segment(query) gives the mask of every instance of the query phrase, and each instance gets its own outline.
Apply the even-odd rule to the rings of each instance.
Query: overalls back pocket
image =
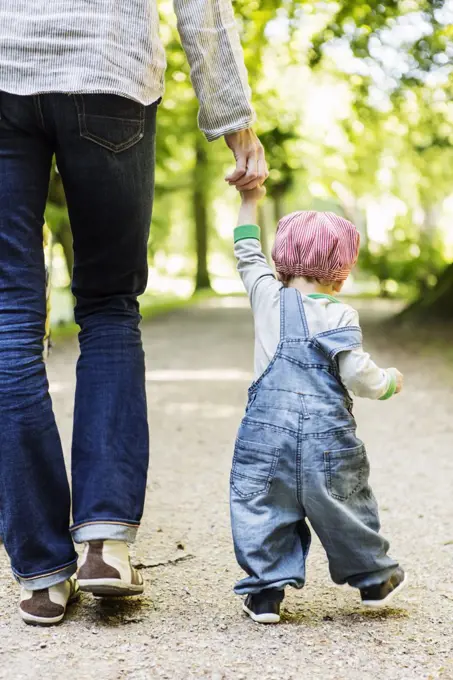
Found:
[[[274,477],[279,457],[279,449],[275,447],[258,442],[245,440],[238,438],[236,442],[231,475],[231,485],[238,495],[247,498],[266,493],[269,491],[271,483]]]
[[[363,489],[368,484],[369,470],[369,464],[364,444],[361,444],[353,448],[338,449],[325,451],[324,458],[325,471],[327,488],[331,496],[341,501],[346,501],[352,496]]]

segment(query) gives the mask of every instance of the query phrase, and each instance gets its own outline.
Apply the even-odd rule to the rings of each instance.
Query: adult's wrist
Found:
[[[250,130],[252,126],[252,120],[251,122],[229,129],[222,134],[226,138],[230,136],[238,133],[245,130]]]
[[[232,126],[224,127],[220,127],[216,129],[210,129],[208,130],[204,128],[202,130],[206,137],[207,141],[211,142],[222,138],[226,139],[230,136],[243,130],[251,129],[254,123],[254,118],[248,120],[244,120]]]

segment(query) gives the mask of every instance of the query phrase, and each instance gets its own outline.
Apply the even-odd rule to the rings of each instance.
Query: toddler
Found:
[[[350,222],[332,213],[297,212],[283,218],[279,223],[272,255],[280,281],[276,280],[260,247],[260,231],[256,223],[257,201],[265,195],[263,187],[244,193],[234,242],[238,269],[250,299],[255,321],[255,381],[250,388],[247,409],[236,440],[231,476],[231,518],[236,559],[248,575],[235,586],[235,593],[246,596],[243,608],[258,623],[278,623],[285,586],[304,587],[305,564],[310,545],[310,533],[307,520],[320,539],[328,557],[331,577],[335,583],[359,588],[363,605],[374,607],[387,605],[406,583],[405,573],[388,554],[389,543],[381,536],[377,504],[368,482],[369,464],[364,444],[357,438],[350,394],[373,399],[387,399],[402,390],[403,376],[395,369],[381,370],[362,349],[362,337],[357,311],[335,299],[359,256],[359,232]]]

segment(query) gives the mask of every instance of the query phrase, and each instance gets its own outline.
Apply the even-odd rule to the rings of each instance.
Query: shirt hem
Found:
[[[130,91],[122,90],[118,88],[98,87],[91,88],[87,87],[73,88],[68,88],[59,86],[38,88],[13,88],[0,82],[0,91],[17,96],[36,96],[50,94],[57,94],[74,95],[83,94],[87,95],[92,94],[110,94],[126,98],[139,103],[145,106],[150,106],[160,99],[164,93],[164,89],[149,90],[149,95],[143,96],[138,96]]]

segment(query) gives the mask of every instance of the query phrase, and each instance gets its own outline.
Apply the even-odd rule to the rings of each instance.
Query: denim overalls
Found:
[[[237,584],[235,590],[237,594],[256,593],[268,588],[303,587],[305,580],[305,563],[310,544],[310,531],[307,524],[307,518],[327,553],[331,576],[334,582],[362,588],[381,583],[389,578],[398,564],[386,554],[390,544],[378,533],[380,528],[377,503],[368,484],[369,464],[364,445],[356,436],[356,424],[351,411],[353,402],[340,380],[336,358],[340,352],[353,349],[361,345],[360,327],[343,327],[310,337],[301,294],[294,288],[283,288],[281,292],[281,337],[275,356],[262,376],[250,387],[248,406],[236,440],[231,476],[231,512],[234,543],[237,560],[248,576]]]

